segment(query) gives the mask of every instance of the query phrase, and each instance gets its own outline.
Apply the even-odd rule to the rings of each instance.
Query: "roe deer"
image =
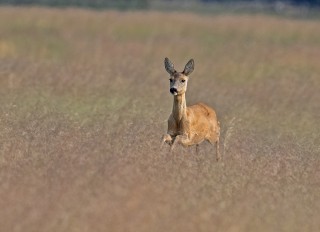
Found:
[[[178,143],[187,146],[196,145],[196,150],[198,154],[198,145],[205,140],[209,141],[212,144],[216,143],[216,158],[218,161],[221,157],[219,152],[219,148],[220,126],[215,111],[207,105],[200,103],[187,107],[186,102],[185,93],[186,93],[189,76],[194,71],[194,61],[192,58],[185,66],[183,72],[177,72],[174,68],[173,63],[167,58],[165,58],[164,63],[166,71],[170,74],[170,91],[172,95],[174,95],[173,107],[172,112],[168,120],[168,127],[167,134],[163,135],[161,147],[164,143],[168,143],[171,147],[171,152]]]

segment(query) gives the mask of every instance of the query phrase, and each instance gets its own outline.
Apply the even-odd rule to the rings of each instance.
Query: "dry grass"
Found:
[[[68,9],[60,10],[37,8],[0,8],[0,209],[0,231],[7,231],[209,231],[235,232],[240,231],[320,231],[320,193],[320,126],[319,122],[320,82],[320,21],[299,21],[259,15],[253,16],[205,16],[177,13],[137,12],[133,13],[101,12]],[[195,149],[178,148],[174,154],[159,150],[160,137],[166,130],[166,121],[171,109],[172,99],[168,90],[168,78],[163,66],[164,56],[170,57],[180,69],[190,57],[195,58],[196,68],[189,85],[187,100],[189,104],[204,101],[216,109],[222,125],[222,142],[225,146],[223,162],[215,162],[214,149],[206,143],[201,146],[199,157],[195,153]]]

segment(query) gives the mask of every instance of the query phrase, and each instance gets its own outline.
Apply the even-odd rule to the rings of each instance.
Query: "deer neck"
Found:
[[[183,94],[174,96],[173,108],[172,115],[173,113],[173,118],[178,122],[180,122],[183,117],[186,116],[186,104],[185,93]]]

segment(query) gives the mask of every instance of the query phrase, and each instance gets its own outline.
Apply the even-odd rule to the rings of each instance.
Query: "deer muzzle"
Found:
[[[178,93],[177,89],[175,88],[170,88],[170,93],[174,95],[177,95]]]

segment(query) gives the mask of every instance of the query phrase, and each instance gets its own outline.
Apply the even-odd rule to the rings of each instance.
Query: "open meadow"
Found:
[[[259,232],[280,231],[293,232],[320,231],[320,20],[291,19],[259,14],[253,15],[204,15],[188,13],[144,11],[126,12],[70,9],[28,8],[0,7],[0,232],[51,232],[132,231],[147,232],[178,231]],[[200,146],[200,154],[196,155],[195,146],[188,149],[180,146],[170,155],[168,146],[159,150],[161,136],[166,132],[166,121],[172,109],[172,96],[169,92],[169,78],[162,61],[168,56],[180,72],[191,57],[195,59],[195,69],[188,84],[187,105],[202,101],[215,108],[221,123],[221,145],[222,161],[216,163],[214,146],[204,143]]]

